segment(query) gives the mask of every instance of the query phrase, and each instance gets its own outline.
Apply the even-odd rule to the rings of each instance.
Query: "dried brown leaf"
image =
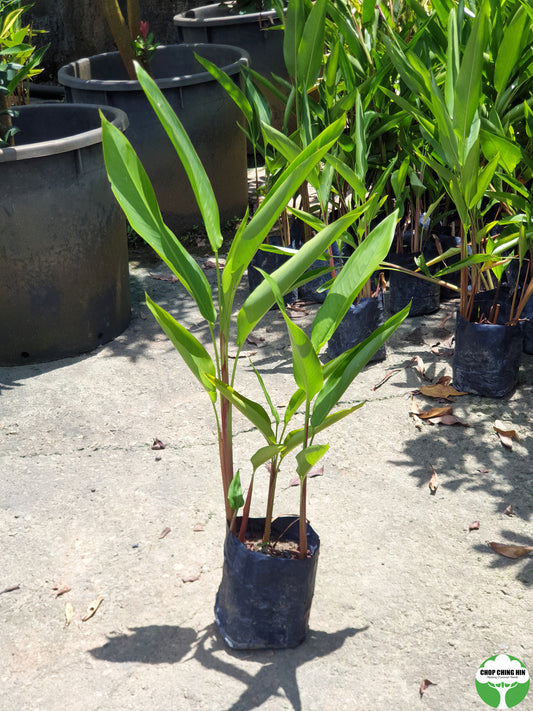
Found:
[[[213,257],[209,257],[204,261],[203,268],[207,270],[212,269],[216,269],[217,264],[217,260]],[[223,269],[225,265],[225,260],[219,258],[218,262],[221,269]]]
[[[507,506],[503,512],[506,515],[510,517],[516,514],[515,513],[513,506],[511,504]]]
[[[438,383],[433,385],[423,386],[420,389],[420,393],[428,397],[441,398],[448,400],[452,397],[455,397],[468,394],[466,392],[458,391],[450,385]]]
[[[290,487],[295,486],[299,486],[300,484],[300,478],[298,476],[291,478],[289,481],[289,485]]]
[[[499,433],[498,432],[498,436],[502,444],[502,445],[511,450],[513,449],[513,438],[503,434]]]
[[[533,550],[533,546],[529,546],[512,544],[508,544],[486,541],[489,546],[497,553],[508,558],[517,559],[529,554]]]
[[[185,583],[189,583],[197,581],[200,577],[200,573],[194,573],[196,574],[191,574],[183,576],[182,577],[182,582]]]
[[[432,353],[437,356],[443,358],[452,357],[454,353],[454,348],[449,348],[437,343],[430,347]]]
[[[451,381],[451,376],[441,376],[436,382],[435,384],[438,385],[444,385],[444,386],[448,385]]]
[[[61,580],[60,582],[52,586],[52,590],[56,592],[55,596],[56,598],[70,591],[71,591],[71,587],[66,583],[62,582]]]
[[[315,467],[310,470],[307,475],[308,478],[312,478],[320,476],[323,476],[324,472],[324,467],[322,464],[321,466]]]
[[[194,525],[193,530],[195,532],[201,532],[205,530],[204,524],[203,524],[199,522]]]
[[[161,450],[165,449],[165,446],[162,441],[155,437],[153,443],[151,447],[152,450]]]
[[[431,470],[432,468],[432,475],[428,484],[430,491],[432,495],[435,495],[440,483],[438,477],[438,476],[435,470],[432,465]]]
[[[427,689],[427,688],[432,685],[436,685],[438,684],[432,682],[428,679],[423,679],[420,685],[419,692],[421,698]]]
[[[167,281],[173,283],[175,283],[179,281],[177,277],[173,275],[163,276],[152,274],[150,272],[149,276],[154,279],[156,280]]]
[[[510,449],[514,448],[513,447],[513,440],[520,442],[520,440],[515,430],[509,425],[498,420],[494,423],[493,427],[496,432],[500,438],[502,444]]]
[[[239,352],[238,354],[234,353],[228,353],[228,358],[232,359],[239,358],[237,359],[248,358],[257,354],[257,351],[248,351],[244,352]]]
[[[260,336],[258,336],[253,333],[251,333],[246,339],[247,342],[251,344],[259,347],[263,347],[265,344],[265,338]]]
[[[479,521],[475,521],[469,524],[469,531],[477,530],[480,528],[480,524]]]
[[[416,355],[409,361],[408,365],[415,364],[415,368],[421,377],[426,380],[430,382],[430,378],[425,374],[425,367],[422,359],[420,356]]]
[[[84,622],[92,618],[100,606],[104,598],[101,594],[97,599],[90,603],[88,607],[85,615],[80,620]]]
[[[423,410],[416,413],[421,419],[430,419],[436,417],[441,417],[445,415],[453,415],[453,406],[449,405],[450,406],[434,407],[427,410]]]
[[[439,424],[449,426],[458,425],[466,427],[470,427],[471,425],[461,420],[451,413],[446,415],[440,416],[428,419],[433,424]]]
[[[171,532],[171,528],[167,526],[161,532],[159,536],[159,539],[163,539]]]
[[[378,382],[378,383],[371,388],[373,392],[374,391],[378,389],[380,387],[386,382],[394,375],[399,372],[400,372],[401,369],[395,369],[390,371]]]
[[[438,330],[440,330],[444,328],[447,321],[451,318],[452,314],[451,313],[444,317],[444,319],[438,324],[437,329]]]

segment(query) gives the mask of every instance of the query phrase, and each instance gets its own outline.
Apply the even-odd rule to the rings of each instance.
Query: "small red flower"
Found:
[[[141,21],[140,23],[140,27],[139,32],[142,38],[146,40],[149,32],[149,25],[148,21]]]

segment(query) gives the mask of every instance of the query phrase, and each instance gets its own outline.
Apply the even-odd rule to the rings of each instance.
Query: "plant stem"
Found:
[[[1,140],[12,126],[12,122],[11,117],[7,112],[10,107],[10,95],[0,94],[0,138]],[[13,146],[15,142],[12,135],[9,140],[9,145]]]
[[[221,428],[219,434],[219,451],[221,467],[223,490],[227,521],[230,523],[232,516],[232,510],[229,504],[228,497],[228,492],[233,476],[232,435],[232,408],[231,404],[225,397],[221,396],[220,410],[221,414]],[[221,331],[220,337],[221,379],[225,384],[229,384],[229,377],[227,343],[223,334]]]
[[[140,32],[140,19],[139,0],[127,0],[127,18],[130,36],[132,41],[133,41],[139,36]]]
[[[117,0],[100,0],[104,13],[118,50],[120,54],[129,77],[131,80],[135,80],[136,76],[133,64],[135,58],[135,54],[130,34]]]
[[[267,544],[270,542],[271,530],[271,523],[272,519],[278,468],[278,460],[277,457],[271,460],[270,465],[270,476],[268,492],[267,505],[265,517],[265,526],[263,536],[263,543]]]

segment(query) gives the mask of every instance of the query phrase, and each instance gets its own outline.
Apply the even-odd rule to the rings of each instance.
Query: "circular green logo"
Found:
[[[505,654],[499,654],[485,660],[477,671],[475,684],[477,691],[481,699],[489,706],[499,709],[508,709],[518,705],[527,695],[530,684],[530,676],[523,663],[515,657]]]

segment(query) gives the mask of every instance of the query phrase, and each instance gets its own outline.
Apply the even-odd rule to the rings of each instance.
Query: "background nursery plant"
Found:
[[[231,529],[230,536],[244,538],[255,474],[261,465],[270,462],[270,481],[263,541],[269,543],[277,473],[281,462],[290,452],[296,452],[297,471],[300,478],[299,557],[304,560],[308,554],[306,530],[306,481],[309,470],[326,452],[327,444],[317,444],[315,439],[321,432],[358,408],[360,404],[337,411],[335,407],[343,393],[369,359],[405,318],[407,309],[397,314],[361,344],[323,366],[317,355],[338,325],[360,289],[385,256],[392,240],[396,219],[395,212],[379,224],[349,260],[335,281],[314,320],[310,338],[290,320],[283,307],[282,295],[310,277],[304,272],[361,215],[361,209],[354,210],[322,229],[286,262],[252,292],[233,319],[232,312],[238,287],[252,258],[294,193],[339,137],[345,122],[343,117],[330,125],[290,162],[250,220],[245,216],[236,233],[223,268],[218,257],[222,241],[217,204],[205,172],[180,122],[144,69],[137,67],[137,76],[153,108],[168,134],[184,166],[195,193],[216,263],[216,289],[212,290],[201,268],[163,221],[151,185],[129,142],[103,119],[105,160],[114,193],[133,227],[156,251],[184,285],[207,323],[212,343],[212,352],[167,312],[147,297],[149,308],[211,400],[217,428],[226,522]],[[236,370],[239,358],[229,359],[230,336],[236,326],[237,356],[251,332],[276,301],[280,305],[289,332],[296,389],[283,416],[277,414],[261,376],[257,374],[271,413],[237,389]],[[240,491],[239,474],[233,467],[232,428],[233,406],[260,431],[266,442],[251,457],[253,471],[241,526],[237,528],[235,514],[244,502]],[[288,430],[292,421],[303,408],[303,426]]]

